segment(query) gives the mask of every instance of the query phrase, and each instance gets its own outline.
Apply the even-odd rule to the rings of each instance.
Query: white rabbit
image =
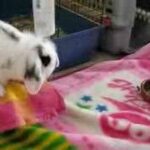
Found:
[[[34,34],[25,32],[21,32],[17,29],[9,24],[6,23],[2,21],[0,21],[0,96],[3,96],[5,92],[4,87],[7,83],[10,80],[14,80],[23,81],[29,93],[34,94],[36,94],[40,89],[43,83],[47,80],[54,70],[55,68],[59,66],[59,61],[58,56],[56,52],[56,48],[53,42],[49,40],[35,36]]]

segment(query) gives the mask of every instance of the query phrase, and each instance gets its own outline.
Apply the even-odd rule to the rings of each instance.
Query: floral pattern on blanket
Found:
[[[59,129],[51,122],[47,123],[47,127],[53,128],[62,132],[76,145],[82,150],[134,150],[132,149],[141,150],[150,150],[150,104],[144,101],[140,95],[137,87],[140,86],[141,82],[146,79],[150,78],[150,44],[140,50],[135,54],[120,60],[106,62],[97,64],[91,67],[81,71],[57,80],[52,83],[58,90],[65,100],[67,111],[59,120],[55,120],[56,123],[63,125],[61,129]],[[72,130],[68,130],[71,126]]]

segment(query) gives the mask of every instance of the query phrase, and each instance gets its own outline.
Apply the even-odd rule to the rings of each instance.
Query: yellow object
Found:
[[[5,88],[5,93],[4,97],[0,98],[2,99],[0,102],[4,104],[5,103],[12,102],[13,105],[16,111],[17,115],[19,115],[19,116],[24,122],[28,123],[37,122],[33,112],[32,113],[32,108],[29,101],[30,100],[29,95],[24,85],[21,83],[13,81],[12,81],[8,83]]]
[[[9,82],[6,86],[6,92],[4,96],[5,99],[9,100],[13,101],[11,100],[16,101],[23,101],[27,99],[28,94],[26,89],[23,84],[22,84],[18,82]]]

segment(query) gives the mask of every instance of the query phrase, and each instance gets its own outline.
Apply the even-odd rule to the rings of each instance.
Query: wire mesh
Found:
[[[67,9],[67,10],[77,14],[77,15],[81,16],[90,21],[95,23],[96,24],[100,24],[102,23],[102,19],[104,12],[104,3],[105,5],[104,1],[106,0],[57,0],[56,3],[57,6],[62,8]]]
[[[132,47],[136,48],[136,49],[150,42],[150,29],[149,31],[150,27],[150,1],[148,0],[137,0],[137,4],[136,15],[134,26],[132,30],[132,32],[131,43]]]
[[[137,7],[136,14],[136,18],[147,23],[150,23],[150,1],[148,0],[137,0]]]
[[[62,36],[66,34],[68,34],[76,32],[93,27],[98,25],[102,23],[102,19],[104,15],[105,11],[104,4],[106,0],[57,0],[55,1],[56,7],[56,33],[54,36],[54,38]],[[11,23],[13,25],[22,30],[28,30],[33,31],[34,29],[33,17],[32,10],[32,1],[28,0],[26,2],[26,7],[21,5],[22,3],[18,0],[14,0],[17,2],[16,5],[9,6],[8,8],[11,8],[12,12],[14,12],[8,15],[8,9],[7,9],[2,6],[7,3],[3,0],[0,7],[2,12],[1,14],[5,14],[5,17],[9,19],[6,20]],[[20,11],[19,10],[25,11],[25,13],[20,13]],[[19,5],[20,10],[15,9],[17,6],[17,9]],[[6,1],[8,2],[9,0]]]

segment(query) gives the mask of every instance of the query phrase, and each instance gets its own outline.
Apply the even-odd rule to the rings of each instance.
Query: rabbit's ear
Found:
[[[21,39],[22,33],[17,29],[11,25],[6,23],[2,21],[0,21],[0,31],[4,33],[6,35],[11,39],[15,41],[19,41]]]
[[[27,65],[25,72],[24,78],[24,82],[27,89],[30,94],[34,94],[39,93],[37,92],[41,89],[43,82],[44,84],[44,76],[43,76],[40,64],[38,62],[34,62],[36,63],[32,66]]]
[[[35,95],[33,94],[37,94],[40,90],[42,86],[43,82],[42,81],[38,81],[33,78],[26,78],[24,82],[27,89],[29,93]]]

